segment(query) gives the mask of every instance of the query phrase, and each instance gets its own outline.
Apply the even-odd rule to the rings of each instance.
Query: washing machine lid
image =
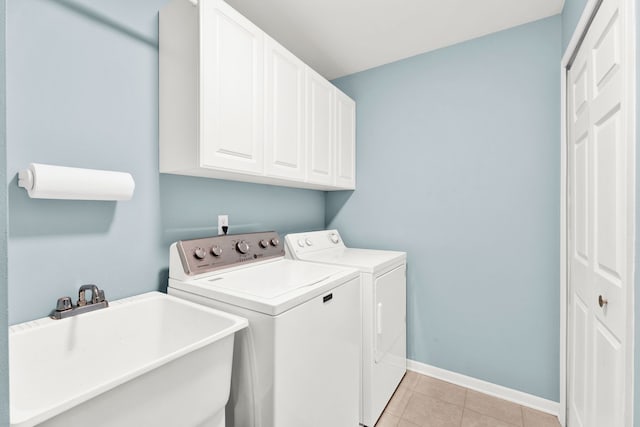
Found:
[[[187,281],[171,281],[171,287],[198,295],[271,315],[277,315],[326,292],[351,280],[358,277],[358,272],[354,269],[293,260],[279,259],[279,260],[227,271],[223,270],[209,276]]]
[[[375,273],[386,270],[390,267],[398,265],[406,262],[406,252],[366,249],[339,247],[311,252],[297,254],[296,258],[300,260],[330,264],[349,267],[356,268],[362,272]]]

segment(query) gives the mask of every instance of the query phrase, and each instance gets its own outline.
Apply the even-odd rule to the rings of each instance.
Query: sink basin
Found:
[[[195,426],[224,426],[224,409],[229,393],[234,333],[248,325],[246,319],[157,292],[153,292],[111,302],[108,308],[60,320],[46,318],[11,326],[9,331],[10,395],[11,427],[46,426],[84,427]]]

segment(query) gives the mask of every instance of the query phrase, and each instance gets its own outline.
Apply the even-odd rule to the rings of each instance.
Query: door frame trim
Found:
[[[560,398],[559,419],[562,426],[566,427],[567,407],[567,382],[568,376],[567,363],[567,324],[568,318],[567,303],[568,299],[567,212],[567,102],[566,96],[567,86],[567,69],[570,65],[594,16],[603,0],[588,0],[586,5],[561,60],[560,74],[561,78],[561,163],[560,212],[560,376]],[[635,202],[636,182],[636,55],[636,13],[634,0],[620,0],[623,7],[627,39],[625,55],[629,58],[633,58],[629,63],[624,78],[627,89],[627,136],[632,141],[629,145],[629,164],[632,180],[628,189],[628,201],[633,211],[628,231],[631,236],[630,250],[632,251],[629,280],[627,295],[627,317],[625,366],[628,392],[625,404],[625,427],[633,427],[634,387],[634,330],[636,220],[637,215]]]

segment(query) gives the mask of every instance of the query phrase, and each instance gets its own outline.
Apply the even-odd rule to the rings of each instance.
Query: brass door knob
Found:
[[[601,308],[605,305],[609,304],[608,303],[608,300],[602,297],[604,296],[600,295],[599,295],[598,299],[598,303]]]

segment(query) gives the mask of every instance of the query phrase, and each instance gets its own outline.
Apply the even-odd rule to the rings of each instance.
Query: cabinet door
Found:
[[[312,183],[328,185],[334,185],[333,167],[334,123],[334,87],[319,74],[307,67],[306,89],[307,101],[306,121],[307,133],[307,181]]]
[[[260,29],[221,0],[199,2],[200,12],[200,111],[200,166],[256,174],[262,174],[264,170],[263,153],[264,135],[264,68],[264,34]]]
[[[355,102],[350,98],[339,90],[335,89],[336,122],[335,159],[335,185],[340,188],[351,189],[355,189],[355,147],[356,143],[355,134]]]
[[[266,175],[287,178],[304,181],[305,177],[305,85],[305,64],[273,39],[267,37],[265,53],[266,74],[266,110],[265,163]]]

